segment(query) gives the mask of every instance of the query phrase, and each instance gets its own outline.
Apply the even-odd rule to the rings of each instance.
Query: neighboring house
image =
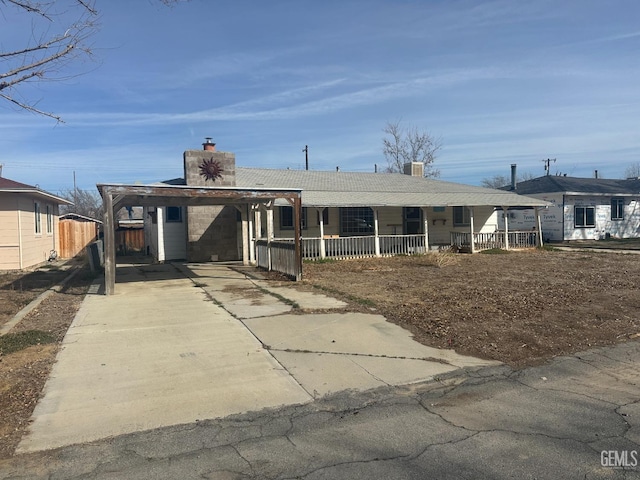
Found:
[[[59,249],[58,231],[59,213],[59,205],[71,205],[71,202],[33,186],[0,177],[0,270],[25,269],[46,262],[49,258],[52,252]]]
[[[560,241],[601,239],[609,237],[622,238],[640,238],[640,179],[616,179],[582,178],[549,175],[517,183],[515,192],[549,202],[549,207],[541,212],[541,222],[545,240]],[[510,227],[526,230],[534,227],[534,211],[530,209],[511,209],[509,213],[508,223]],[[503,219],[499,218],[502,225]]]
[[[205,150],[188,150],[184,155],[185,177],[136,188],[150,191],[177,186],[181,188],[216,187],[247,191],[266,189],[302,189],[302,244],[304,258],[335,257],[351,257],[416,253],[454,244],[473,251],[484,248],[535,245],[536,235],[527,234],[524,241],[519,241],[516,232],[499,231],[498,219],[502,208],[516,207],[537,209],[548,204],[544,201],[504,191],[452,183],[423,177],[422,163],[406,165],[407,174],[363,173],[336,171],[281,170],[236,167],[234,154],[214,151],[205,143]],[[247,203],[242,205],[198,206],[174,204],[146,206],[144,215],[147,252],[159,261],[182,259],[193,261],[256,259],[257,245],[267,240],[294,239],[294,208],[282,198],[270,203]]]

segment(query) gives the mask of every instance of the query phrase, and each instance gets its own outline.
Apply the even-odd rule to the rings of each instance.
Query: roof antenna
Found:
[[[550,174],[550,163],[553,162],[555,163],[556,162],[556,158],[550,159],[549,157],[548,159],[544,159],[542,160],[545,164],[545,171],[547,176],[551,175]]]

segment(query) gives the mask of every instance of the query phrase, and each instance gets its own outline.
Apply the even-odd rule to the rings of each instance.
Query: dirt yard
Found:
[[[60,344],[80,305],[93,278],[86,269],[82,269],[59,293],[53,293],[11,330],[8,335],[0,338],[0,459],[12,455],[28,425],[29,418],[38,400],[55,359]],[[30,273],[0,274],[0,326],[11,319],[19,310],[42,292],[69,276],[69,272],[50,268]]]
[[[304,265],[304,282],[359,305],[363,309],[377,312],[412,332],[416,340],[424,344],[444,348],[452,348],[461,353],[505,362],[517,368],[541,362],[552,357],[640,337],[640,255],[597,252],[534,251],[468,255],[436,254],[426,256],[355,260]]]
[[[516,367],[538,363],[555,356],[585,350],[594,346],[610,344],[640,337],[640,255],[597,252],[528,251],[499,254],[458,255],[441,253],[424,256],[356,260],[321,263],[305,263],[302,288],[322,291],[348,301],[351,309],[379,313],[411,331],[419,342],[436,347],[453,348],[460,353],[499,360]],[[0,337],[0,458],[11,456],[25,430],[52,366],[61,341],[84,297],[93,278],[84,269],[59,293],[53,294],[4,337]],[[0,275],[0,325],[7,321],[27,303],[66,275],[53,269],[35,274]],[[11,335],[26,343],[10,353],[4,340]]]

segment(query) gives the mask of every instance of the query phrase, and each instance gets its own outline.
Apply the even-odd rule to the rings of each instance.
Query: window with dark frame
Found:
[[[279,206],[280,226],[280,230],[294,230],[294,210],[292,206]],[[301,212],[301,217],[302,229],[307,229],[307,207],[302,207]]]
[[[166,209],[166,222],[174,223],[178,223],[182,222],[182,211],[181,207],[172,206],[168,206]]]
[[[595,206],[574,206],[574,226],[577,228],[590,228],[595,227]]]
[[[324,226],[330,225],[329,224],[329,209],[325,207],[322,211],[322,222]],[[317,210],[317,224],[320,225],[320,214]]]
[[[372,234],[374,231],[374,217],[373,210],[368,207],[344,207],[340,209],[340,233],[345,234]]]
[[[469,208],[462,206],[453,206],[453,220],[454,226],[470,226],[471,221],[471,217]]]
[[[624,204],[625,206],[624,198],[620,197],[613,197],[611,200],[611,220],[624,220]]]
[[[38,202],[34,202],[34,209],[35,229],[35,233],[40,235],[41,231],[41,208],[39,203]]]

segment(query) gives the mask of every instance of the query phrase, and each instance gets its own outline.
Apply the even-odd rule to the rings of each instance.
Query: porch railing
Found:
[[[482,233],[474,233],[474,246],[475,250],[485,250],[495,248],[505,248],[505,232],[500,232]],[[508,243],[509,248],[533,248],[537,246],[537,233],[534,231],[508,231]],[[451,232],[451,245],[461,248],[470,247],[471,243],[470,240],[471,236],[469,232]]]
[[[301,275],[300,269],[296,260],[295,247],[293,240],[284,241],[280,240],[276,240],[269,242],[265,240],[256,240],[256,261],[257,265],[268,270],[278,271],[287,275],[297,280]]]
[[[350,236],[348,237],[329,237],[324,239],[325,247],[325,258],[342,259],[372,257],[376,256],[375,236]],[[416,235],[379,235],[380,256],[421,254],[426,252],[425,235],[418,234]],[[316,260],[322,258],[321,249],[322,239],[318,237],[302,238],[302,255],[304,259]],[[278,242],[287,242],[293,245],[293,239],[277,239]]]

